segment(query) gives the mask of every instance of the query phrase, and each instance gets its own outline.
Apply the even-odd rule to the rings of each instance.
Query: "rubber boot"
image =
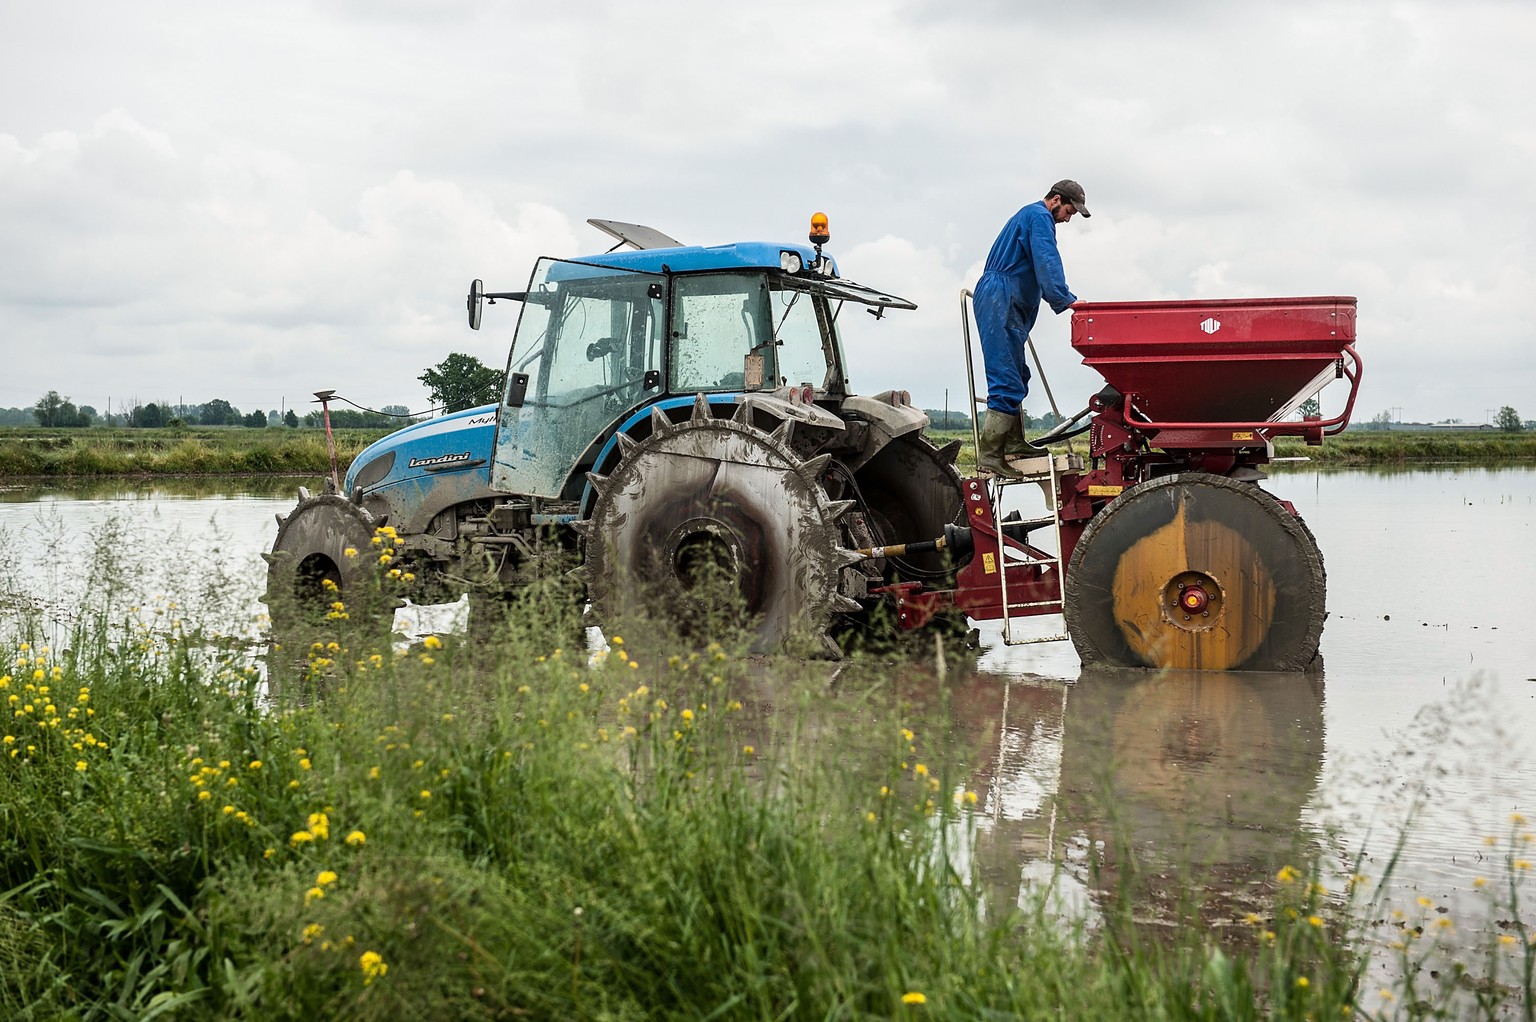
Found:
[[[990,474],[1009,479],[1020,479],[1023,475],[1011,467],[1004,459],[1004,449],[1012,430],[1019,427],[1019,417],[987,409],[979,435],[977,466],[978,473]]]
[[[1040,447],[1028,441],[1023,422],[1021,409],[1020,415],[1011,417],[1011,428],[1004,445],[1004,456],[1011,458],[1044,456],[1047,452],[1046,448]]]

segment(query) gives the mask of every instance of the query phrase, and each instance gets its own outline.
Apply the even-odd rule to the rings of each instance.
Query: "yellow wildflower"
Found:
[[[901,1002],[907,1005],[924,1005],[926,1002],[926,997],[923,993],[915,991],[910,991],[902,995]]]
[[[360,830],[354,830],[346,835],[344,840],[347,845],[355,847],[365,844],[366,840],[366,835]]]
[[[334,883],[338,880],[338,876],[334,871],[328,870],[324,870],[317,874],[315,882],[316,886],[320,887],[324,887]]]
[[[1294,867],[1290,865],[1285,865],[1277,872],[1276,879],[1282,883],[1291,883],[1297,880],[1300,876],[1299,871]]]
[[[371,950],[363,953],[359,959],[359,964],[364,976],[365,985],[369,984],[387,973],[388,965],[383,961],[382,956]]]

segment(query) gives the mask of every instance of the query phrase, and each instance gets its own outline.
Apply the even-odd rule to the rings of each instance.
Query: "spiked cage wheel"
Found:
[[[397,601],[380,592],[378,550],[373,545],[378,523],[370,513],[335,493],[312,496],[301,487],[298,506],[286,516],[279,516],[279,528],[271,552],[263,555],[268,564],[268,586],[261,600],[267,604],[271,625],[269,673],[275,685],[303,675],[312,641],[338,633],[383,645],[387,637]]]
[[[841,653],[827,631],[836,614],[861,610],[861,605],[842,591],[843,571],[862,561],[845,543],[839,521],[855,502],[829,500],[819,478],[830,460],[829,454],[802,461],[788,445],[789,423],[770,434],[750,424],[746,413],[732,419],[716,418],[701,394],[689,419],[675,424],[659,409],[652,409],[651,435],[638,442],[621,435],[622,459],[608,476],[588,476],[597,494],[590,518],[577,526],[585,537],[584,575],[598,620],[608,622],[638,616],[664,616],[685,629],[709,609],[708,578],[723,580],[750,618],[754,651],[774,653],[799,638],[834,656]]]

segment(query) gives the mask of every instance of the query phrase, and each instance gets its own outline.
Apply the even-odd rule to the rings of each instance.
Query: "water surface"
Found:
[[[926,662],[877,669],[914,704],[905,722],[921,729],[924,713],[965,774],[964,786],[979,793],[974,861],[991,886],[1021,898],[1059,863],[1082,900],[1095,898],[1088,861],[1097,861],[1105,884],[1137,865],[1149,906],[1170,902],[1196,871],[1209,897],[1208,924],[1228,925],[1272,894],[1275,873],[1300,845],[1321,844],[1346,857],[1366,853],[1367,874],[1381,866],[1408,808],[1423,793],[1397,880],[1400,897],[1427,897],[1454,917],[1469,944],[1488,926],[1485,898],[1474,882],[1502,868],[1484,840],[1509,838],[1512,812],[1535,818],[1536,634],[1529,622],[1536,600],[1536,468],[1446,467],[1408,471],[1292,470],[1274,475],[1265,488],[1293,502],[1318,539],[1327,567],[1329,615],[1322,640],[1325,671],[1312,677],[1241,674],[1083,674],[1070,642],[1004,647],[996,625],[983,626],[983,650],[972,667],[948,673],[942,686]],[[86,489],[6,487],[0,495],[0,611],[12,615],[27,600],[63,628],[86,586],[114,586],[123,601],[159,615],[198,614],[239,616],[259,635],[265,550],[299,483],[318,479],[101,483]],[[1038,619],[1040,634],[1060,631],[1060,619]]]

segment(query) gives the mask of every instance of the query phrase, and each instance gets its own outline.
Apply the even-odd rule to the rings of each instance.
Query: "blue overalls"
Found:
[[[1023,207],[1005,225],[988,254],[982,277],[973,290],[973,306],[983,355],[988,389],[987,408],[1010,415],[1017,415],[1028,391],[1030,372],[1026,358],[1026,345],[1043,297],[1058,315],[1077,300],[1067,287],[1056,241],[1055,220],[1042,200]]]

